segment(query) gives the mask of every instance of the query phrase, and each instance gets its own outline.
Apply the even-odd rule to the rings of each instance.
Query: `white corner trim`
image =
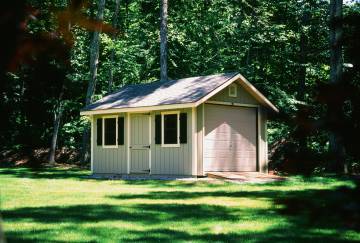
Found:
[[[93,175],[94,171],[94,134],[95,136],[94,131],[95,126],[94,123],[94,116],[91,116],[91,134],[90,143],[91,149],[90,147],[91,153],[90,152],[91,160],[91,172]]]
[[[152,140],[151,133],[152,135],[151,130],[151,124],[152,114],[150,113],[148,117],[149,117],[149,129],[148,127],[149,131],[149,174],[151,175],[151,155],[152,143],[151,145]]]
[[[205,103],[203,103],[202,106],[202,166],[201,170],[202,170],[201,174],[204,176],[205,175],[204,166],[205,150]]]
[[[178,110],[176,111],[169,111],[161,112],[161,147],[180,147],[180,111]],[[177,116],[177,143],[175,144],[165,144],[164,141],[164,115],[169,115],[172,114],[176,114]]]
[[[127,154],[127,174],[130,174],[130,145],[131,147],[130,142],[130,113],[126,113],[126,144],[127,150],[126,148]]]

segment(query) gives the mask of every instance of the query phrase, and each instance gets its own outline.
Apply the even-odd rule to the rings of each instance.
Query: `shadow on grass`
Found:
[[[29,207],[2,211],[5,221],[14,223],[35,222],[45,226],[53,223],[53,227],[45,230],[36,230],[31,232],[24,230],[10,231],[7,235],[8,242],[25,242],[50,240],[52,242],[63,242],[60,237],[52,239],[56,231],[69,231],[69,227],[63,229],[62,223],[73,224],[76,231],[79,235],[92,231],[90,237],[96,237],[96,241],[109,240],[109,230],[114,237],[125,238],[127,242],[169,242],[173,241],[230,242],[248,241],[255,242],[263,242],[271,240],[277,242],[305,242],[311,240],[316,240],[332,242],[353,242],[344,238],[342,234],[345,229],[338,226],[330,233],[324,233],[320,231],[315,231],[311,229],[320,228],[328,229],[335,228],[336,224],[326,226],[318,224],[308,224],[305,219],[306,215],[301,212],[295,217],[288,217],[289,224],[285,226],[276,225],[264,231],[244,231],[224,233],[216,233],[213,229],[203,230],[198,230],[191,234],[185,230],[177,229],[169,229],[160,224],[183,223],[195,227],[212,222],[220,226],[224,223],[235,222],[246,220],[251,223],[261,217],[274,217],[274,211],[263,209],[243,209],[236,207],[230,207],[206,205],[162,204],[136,204],[129,206],[114,206],[106,204],[97,205],[79,205],[63,207],[41,207],[37,208]],[[137,224],[145,226],[157,226],[157,228],[152,228],[142,231],[129,228],[121,229],[110,226],[106,228],[97,226],[94,224],[101,221],[124,222]]]
[[[275,227],[264,232],[254,233],[256,232],[242,232],[220,233],[213,233],[205,232],[202,234],[190,234],[182,231],[166,229],[150,230],[145,233],[137,231],[128,232],[136,236],[131,239],[127,240],[127,242],[192,242],[196,241],[201,242],[273,242],[307,242],[310,240],[320,240],[320,242],[339,242],[339,238],[343,242],[356,242],[350,240],[342,239],[341,234],[342,233],[336,233],[329,235],[318,232],[315,233],[300,229],[293,226],[291,226],[285,229]]]
[[[164,220],[177,221],[189,220],[193,221],[210,220],[237,220],[239,219],[235,213],[237,209],[213,205],[183,204],[136,204],[129,206],[117,206],[105,204],[97,204],[95,205],[76,205],[65,207],[50,206],[48,207],[28,207],[11,210],[6,210],[2,211],[3,216],[5,221],[11,222],[28,221],[42,223],[54,223],[67,222],[72,223],[96,222],[106,220],[119,220],[129,222],[135,222],[143,224],[150,224]]]
[[[343,237],[347,230],[359,230],[359,192],[357,188],[343,187],[331,190],[319,190],[287,191],[280,193],[261,191],[228,192],[224,191],[204,192],[169,191],[163,192],[158,191],[134,195],[129,194],[116,196],[120,203],[116,205],[106,204],[36,207],[27,207],[1,211],[6,222],[19,224],[29,222],[34,222],[43,225],[52,225],[48,233],[44,233],[44,237],[54,231],[59,231],[59,223],[72,224],[81,235],[90,230],[97,240],[108,239],[107,231],[111,230],[113,237],[125,237],[127,242],[198,241],[237,242],[241,241],[262,242],[272,240],[276,242],[305,242],[311,240],[315,240],[331,242],[356,242]],[[131,199],[191,199],[203,197],[226,197],[230,198],[243,197],[270,200],[274,204],[272,209],[251,207],[221,206],[206,204],[188,204],[158,203],[146,204],[142,203],[126,204],[121,204],[121,202]],[[226,223],[254,222],[258,220],[273,220],[274,224],[263,231],[244,231],[224,233],[216,233],[213,229],[207,228]],[[105,228],[97,227],[95,223],[103,221],[132,223],[146,227],[156,227],[141,231],[135,230],[130,227],[124,228]],[[7,235],[9,242],[30,241],[34,235],[28,235],[27,231],[18,230]],[[192,233],[181,229],[174,228],[170,226],[178,223],[199,228]],[[277,223],[281,218],[285,224]],[[47,240],[40,237],[39,241]],[[206,226],[209,222],[212,226]]]
[[[352,188],[346,187],[339,187],[335,189],[316,189],[296,191],[292,191],[288,190],[284,191],[269,190],[259,191],[198,191],[194,192],[184,191],[151,191],[147,193],[139,194],[122,194],[114,196],[109,196],[110,198],[122,200],[142,199],[157,200],[177,200],[218,197],[237,198],[263,199],[271,201],[275,206],[276,213],[280,215],[287,216],[297,225],[301,224],[306,227],[314,226],[322,228],[352,229],[356,230],[360,230],[360,192],[359,187]]]
[[[205,197],[234,197],[234,198],[238,197],[263,198],[275,198],[285,193],[280,191],[272,190],[268,190],[264,191],[150,191],[149,193],[139,194],[120,194],[115,196],[113,195],[108,196],[109,198],[116,199],[124,200],[131,199],[140,199],[161,200],[175,200],[180,199],[178,200],[189,199],[195,199]]]
[[[23,223],[30,222],[37,223],[41,226],[48,225],[52,225],[53,228],[47,232],[39,232],[38,236],[32,234],[28,235],[29,231],[23,230],[11,231],[7,232],[7,238],[9,242],[25,242],[35,240],[43,241],[52,234],[52,231],[61,231],[61,224],[65,223],[73,224],[78,231],[84,233],[89,229],[82,228],[82,225],[105,221],[133,223],[145,226],[149,226],[163,223],[176,222],[185,222],[192,225],[198,225],[206,221],[232,221],[241,220],[238,214],[238,209],[224,207],[222,206],[192,204],[186,205],[182,204],[178,205],[168,204],[136,204],[129,206],[116,206],[105,204],[98,204],[96,205],[78,205],[63,207],[52,206],[46,207],[28,207],[11,210],[6,210],[2,211],[3,216],[5,221],[9,223]],[[96,238],[100,241],[109,237],[106,233],[109,229],[103,229],[93,226],[87,226],[92,228],[96,233]],[[138,242],[148,232],[124,232],[127,234],[141,234],[141,236],[132,235],[132,237],[138,237]],[[119,231],[119,236],[124,233],[117,228],[114,228],[114,232]],[[176,236],[168,235],[168,239]],[[38,239],[43,234],[44,239]],[[131,228],[127,228],[126,231],[131,231]],[[259,213],[254,211],[255,215]],[[186,236],[183,240],[188,239]],[[100,237],[102,234],[104,238]]]
[[[84,176],[89,174],[90,172],[86,170],[73,168],[69,169],[55,168],[41,168],[37,169],[27,168],[0,168],[0,175],[6,175],[10,177],[20,178],[39,179],[80,179]]]

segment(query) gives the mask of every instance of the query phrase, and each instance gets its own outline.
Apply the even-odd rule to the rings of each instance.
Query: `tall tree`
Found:
[[[335,86],[339,84],[342,80],[342,71],[343,67],[342,48],[343,22],[342,14],[343,0],[331,0],[330,3],[330,83]],[[332,101],[329,106],[329,118],[332,125],[332,130],[330,133],[329,142],[330,152],[334,155],[334,159],[335,167],[338,171],[343,165],[344,171],[346,174],[348,171],[345,161],[344,140],[343,142],[342,136],[336,125],[338,123],[339,117],[343,112],[342,109],[342,102],[335,99],[333,103]]]
[[[92,39],[90,45],[90,75],[87,92],[86,96],[85,105],[89,105],[92,101],[95,90],[97,78],[97,71],[99,59],[99,47],[100,31],[94,31]],[[82,149],[82,162],[85,162],[89,160],[89,129],[90,128],[86,127],[83,134]],[[103,20],[104,16],[105,0],[99,0],[98,3],[97,19],[99,22]]]
[[[49,155],[49,162],[50,164],[54,164],[56,161],[55,162],[56,145],[57,147],[58,134],[60,126],[61,118],[63,114],[63,102],[62,98],[64,93],[64,84],[60,93],[59,98],[57,103],[56,108],[54,111],[53,133],[52,135],[50,148]]]
[[[166,80],[168,79],[167,70],[167,61],[168,57],[167,48],[167,27],[168,7],[168,0],[161,0],[161,8],[160,35],[160,79],[162,80]]]
[[[110,58],[109,78],[108,85],[108,92],[109,94],[112,90],[113,82],[113,71],[114,67],[113,67],[115,55],[115,47],[113,47],[111,51]],[[118,18],[120,6],[120,0],[116,0],[115,3],[115,9],[112,24],[113,28],[116,29],[118,24]],[[116,37],[116,33],[114,32],[112,35],[112,41],[114,42]]]

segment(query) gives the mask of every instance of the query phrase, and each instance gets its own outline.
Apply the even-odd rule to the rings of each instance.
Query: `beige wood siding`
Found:
[[[151,135],[152,135],[151,154],[151,174],[180,175],[193,175],[192,166],[192,139],[191,128],[192,114],[191,109],[181,109],[178,111],[187,113],[187,144],[180,144],[180,147],[163,147],[159,144],[155,144],[155,114],[161,114],[161,111],[151,112],[151,126],[152,130]]]
[[[211,101],[217,101],[228,102],[246,104],[259,105],[259,102],[254,98],[239,84],[236,81],[232,84],[236,84],[237,90],[237,96],[235,97],[230,97],[229,94],[229,87],[227,87],[209,99]]]
[[[94,123],[92,136],[93,142],[93,173],[111,173],[122,174],[127,172],[127,161],[126,152],[127,144],[126,142],[127,140],[125,136],[125,145],[119,145],[118,148],[105,148],[97,145],[97,135],[96,122],[97,118],[101,118],[101,116],[94,116]],[[119,114],[115,114],[121,116],[125,116],[124,113]],[[126,125],[126,119],[125,122]],[[126,131],[125,132],[126,137]]]
[[[197,109],[197,142],[197,174],[200,176],[204,175],[203,166],[203,137],[204,127],[203,125],[204,103],[195,108]]]
[[[205,107],[205,127],[204,150],[204,171],[257,171],[257,108],[240,107],[223,105],[213,105],[207,104]]]

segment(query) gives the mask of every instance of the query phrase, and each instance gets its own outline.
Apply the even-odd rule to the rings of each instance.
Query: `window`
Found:
[[[187,124],[188,121],[186,112],[180,114],[177,110],[172,112],[164,112],[160,114],[155,115],[155,143],[164,147],[178,147],[182,144],[187,144],[187,137],[188,133]]]
[[[164,147],[176,147],[180,146],[179,135],[180,128],[179,117],[179,112],[163,112],[165,113],[161,113],[162,117],[162,139],[161,139],[163,148]]]
[[[124,145],[124,117],[110,116],[106,116],[108,117],[99,118],[96,120],[97,130],[97,145],[106,148],[117,148],[119,144],[120,145]]]
[[[237,86],[234,82],[232,85],[231,83],[228,87],[229,91],[229,97],[237,97]]]
[[[104,123],[103,130],[103,139],[104,143],[103,146],[117,146],[117,118],[115,117],[113,118],[104,118],[104,120],[103,125]]]

